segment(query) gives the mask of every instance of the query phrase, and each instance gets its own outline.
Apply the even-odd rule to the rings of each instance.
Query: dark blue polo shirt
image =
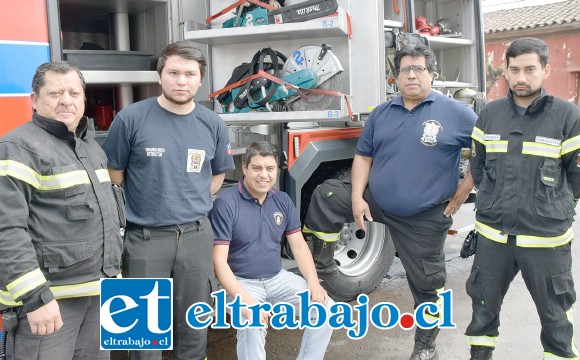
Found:
[[[374,109],[365,125],[356,149],[357,154],[373,158],[369,181],[369,187],[374,199],[384,212],[400,216],[409,216],[417,214],[450,198],[456,190],[458,185],[460,152],[462,148],[471,148],[471,135],[477,116],[468,105],[433,91],[418,105],[410,111],[405,108],[401,96],[382,104]]]
[[[281,270],[280,241],[282,236],[298,232],[301,228],[298,212],[290,198],[286,193],[272,189],[268,194],[263,204],[251,196],[244,186],[242,178],[237,185],[219,194],[209,215],[215,235],[214,244],[223,245],[229,245],[228,263],[234,274],[243,278],[258,279],[271,277],[275,275]]]

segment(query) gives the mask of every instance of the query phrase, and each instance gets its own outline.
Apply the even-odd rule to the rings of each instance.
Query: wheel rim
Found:
[[[385,232],[384,225],[379,223],[371,222],[365,222],[366,232],[362,231],[358,225],[354,223],[345,223],[341,231],[339,239],[336,245],[334,257],[338,264],[341,272],[348,276],[358,276],[366,273],[372,268],[376,261],[380,258],[383,247]]]

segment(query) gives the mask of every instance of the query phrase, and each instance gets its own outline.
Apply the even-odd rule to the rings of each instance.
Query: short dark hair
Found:
[[[436,57],[432,49],[427,46],[419,44],[415,45],[408,45],[404,46],[396,52],[394,60],[395,62],[395,68],[398,73],[400,71],[400,67],[401,59],[405,56],[420,57],[424,57],[426,66],[429,72],[432,73],[436,70],[437,62]]]
[[[246,148],[246,152],[243,158],[243,164],[248,166],[251,160],[251,158],[258,155],[263,157],[272,156],[275,158],[277,164],[279,163],[277,148],[272,144],[266,141],[258,141],[252,143]]]
[[[185,40],[179,41],[169,44],[166,48],[162,50],[161,54],[158,60],[157,69],[158,74],[162,74],[161,73],[165,65],[166,60],[171,56],[178,56],[189,60],[193,60],[198,62],[200,70],[201,77],[203,80],[206,70],[207,62],[203,54],[200,49],[194,46],[192,42]]]
[[[507,65],[509,66],[510,58],[514,58],[520,55],[534,53],[538,55],[542,68],[546,66],[548,62],[548,46],[543,40],[536,38],[528,37],[524,37],[516,40],[511,43],[506,52]]]
[[[79,77],[83,91],[85,92],[86,83],[84,78],[80,70],[75,66],[65,61],[55,61],[51,62],[46,62],[38,66],[32,80],[32,91],[38,95],[41,88],[45,85],[46,81],[46,72],[53,72],[61,74],[66,74],[70,72],[75,71]]]

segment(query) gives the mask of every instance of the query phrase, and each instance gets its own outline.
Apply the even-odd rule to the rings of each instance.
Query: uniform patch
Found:
[[[536,136],[535,141],[535,142],[540,143],[546,144],[554,146],[560,146],[561,144],[561,140],[557,139],[549,138],[548,137]]]
[[[501,140],[501,135],[499,134],[485,134],[484,136],[484,140],[489,141],[497,141]]]
[[[276,225],[280,226],[282,223],[283,218],[283,214],[280,212],[275,212],[274,214],[273,212],[273,217],[276,224]]]
[[[232,155],[232,152],[231,145],[229,142],[226,147],[227,155]]]
[[[577,156],[577,161],[576,159],[577,167],[580,167],[580,153],[578,153]]]
[[[424,127],[423,134],[420,140],[423,145],[430,146],[437,146],[437,136],[439,131],[443,131],[441,124],[435,120],[427,120],[421,125]]]
[[[188,148],[187,165],[187,172],[194,172],[198,173],[201,171],[205,157],[205,150],[189,149]]]
[[[145,148],[146,153],[148,157],[162,157],[165,151],[165,148]]]

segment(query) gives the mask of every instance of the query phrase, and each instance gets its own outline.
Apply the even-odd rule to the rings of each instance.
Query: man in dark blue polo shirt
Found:
[[[467,105],[433,91],[431,86],[436,68],[436,56],[430,48],[423,46],[405,46],[395,54],[395,65],[400,96],[376,107],[369,116],[357,144],[350,181],[329,180],[319,186],[313,193],[304,223],[304,233],[311,233],[316,266],[322,279],[331,280],[339,275],[334,258],[334,244],[338,239],[344,223],[355,222],[365,232],[365,220],[383,223],[387,227],[406,273],[408,283],[414,299],[415,308],[426,302],[438,303],[438,293],[443,292],[446,279],[444,244],[452,218],[473,188],[473,178],[469,172],[458,186],[460,151],[471,146],[471,135],[477,116]],[[409,360],[438,360],[439,356],[434,343],[440,328],[428,329],[416,328],[414,349]],[[441,312],[430,315],[438,318]]]
[[[311,301],[323,303],[329,308],[333,303],[319,283],[312,256],[300,230],[301,226],[296,208],[286,193],[272,189],[277,179],[278,165],[278,157],[275,147],[267,142],[255,142],[248,147],[242,165],[244,177],[237,185],[221,193],[215,201],[209,216],[215,235],[213,258],[216,275],[221,285],[232,299],[239,295],[242,303],[249,306],[259,303],[267,302],[271,304],[286,302],[298,307],[299,299],[295,294],[310,289]],[[238,329],[237,357],[241,360],[266,359],[265,344],[266,330],[253,328]],[[323,359],[333,329],[327,325],[317,329],[305,329],[298,359]],[[305,279],[282,268],[280,253],[280,240],[282,235],[286,235],[299,269]],[[261,315],[262,323],[267,325],[270,314],[262,310]],[[242,313],[247,320],[251,318],[248,308],[243,308]]]

